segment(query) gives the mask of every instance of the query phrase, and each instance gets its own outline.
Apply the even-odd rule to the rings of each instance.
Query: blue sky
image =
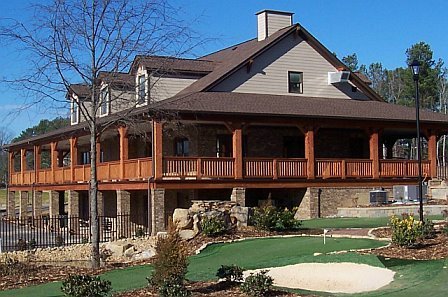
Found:
[[[205,38],[215,39],[194,53],[199,56],[218,49],[255,37],[256,33],[256,12],[265,9],[285,10],[295,13],[293,22],[298,22],[339,57],[356,52],[361,63],[382,62],[386,68],[405,67],[405,50],[414,43],[424,41],[431,45],[436,59],[441,58],[448,62],[448,38],[446,32],[448,25],[448,0],[428,0],[424,1],[410,0],[350,0],[340,1],[318,0],[198,0],[172,0],[177,5],[182,6],[182,15],[189,20],[199,19],[191,26]],[[18,114],[9,113],[22,104],[22,95],[9,89],[7,85],[0,85],[0,126],[6,126],[16,135],[22,130],[37,123],[40,119],[56,117],[57,112],[45,106],[28,109]],[[1,46],[0,51],[0,78],[24,68],[24,58],[14,48]],[[26,15],[26,7],[34,1],[28,0],[0,1],[0,18],[20,18]]]

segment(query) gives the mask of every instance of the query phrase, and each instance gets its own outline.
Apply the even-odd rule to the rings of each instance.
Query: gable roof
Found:
[[[211,72],[214,70],[217,63],[213,61],[206,60],[177,58],[176,57],[156,56],[136,56],[132,65],[130,69],[130,73],[135,73],[139,65],[143,65],[146,69],[155,70],[162,70],[168,72],[193,73],[198,74],[206,74]]]
[[[186,94],[205,91],[208,91],[229,76],[258,56],[276,44],[290,34],[298,34],[331,64],[336,68],[342,68],[349,71],[345,64],[341,61],[304,28],[299,23],[282,29],[261,41],[253,39],[236,45],[200,58],[222,62],[216,65],[215,70],[183,90],[178,94]],[[377,101],[384,101],[384,99],[368,86],[368,83],[364,77],[351,73],[350,80],[364,93],[370,98]]]

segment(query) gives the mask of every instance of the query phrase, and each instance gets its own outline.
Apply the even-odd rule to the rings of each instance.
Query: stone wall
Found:
[[[415,204],[416,205],[394,206],[381,207],[369,208],[368,207],[362,208],[338,208],[337,215],[343,217],[389,217],[393,215],[401,216],[401,214],[406,213],[411,214],[418,215],[419,211],[419,205]],[[448,210],[448,205],[424,205],[424,215],[441,215],[444,210]]]
[[[440,200],[447,200],[448,202],[448,185],[447,181],[435,179],[429,181],[428,188],[428,195],[431,199]]]

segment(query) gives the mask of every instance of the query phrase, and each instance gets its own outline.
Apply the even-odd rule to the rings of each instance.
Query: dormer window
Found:
[[[146,94],[147,94],[146,90],[147,82],[146,75],[143,74],[138,76],[137,93],[137,105],[143,105],[147,103],[147,98]]]
[[[288,92],[290,93],[294,93],[303,94],[303,72],[290,72],[292,71],[288,72],[288,84],[289,88]]]
[[[108,115],[110,111],[110,96],[109,89],[110,88],[106,87],[102,89],[100,93],[100,100],[99,115],[102,116]]]
[[[80,123],[79,122],[79,108],[77,100],[74,98],[72,98],[71,103],[71,123],[72,125]]]

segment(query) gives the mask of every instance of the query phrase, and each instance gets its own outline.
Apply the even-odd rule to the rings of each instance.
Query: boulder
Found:
[[[199,214],[195,214],[194,216],[193,214],[193,230],[197,233],[199,233],[201,230],[200,220],[200,216]]]
[[[173,223],[177,230],[181,230],[190,229],[192,228],[193,221],[190,213],[188,209],[184,209],[178,208],[174,210],[173,217]]]
[[[105,244],[104,248],[111,251],[113,257],[114,256],[122,256],[126,250],[134,246],[131,244],[130,243],[117,241],[118,242],[110,242],[106,244]]]
[[[129,248],[125,251],[124,251],[123,255],[128,258],[132,258],[134,255],[136,251],[134,247],[135,246],[133,246]]]
[[[235,221],[238,227],[242,226],[246,226],[248,225],[249,213],[249,208],[247,207],[237,206],[233,206],[230,212],[230,217],[233,223]]]
[[[190,240],[194,238],[198,233],[193,230],[183,230],[179,231],[179,236],[184,240]]]
[[[134,254],[132,258],[132,260],[136,261],[145,260],[149,259],[155,256],[156,254],[156,252],[154,248],[150,248],[138,253]]]

